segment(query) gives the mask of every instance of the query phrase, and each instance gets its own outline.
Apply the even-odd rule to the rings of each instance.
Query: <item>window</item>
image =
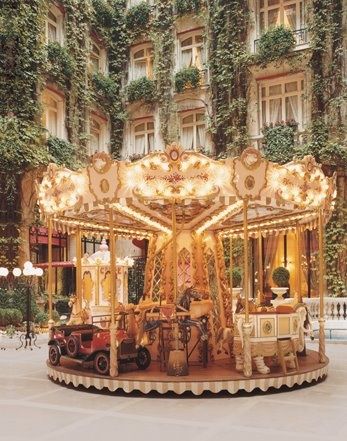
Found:
[[[95,154],[94,153],[103,151],[108,152],[108,142],[107,121],[100,117],[93,114],[90,119],[90,131],[89,154],[91,155]]]
[[[302,29],[305,27],[304,12],[304,0],[259,0],[258,4],[259,6],[259,17],[258,22],[259,34],[261,35],[269,28],[275,26],[283,25],[290,28],[294,31]]]
[[[186,34],[180,38],[179,46],[179,64],[180,68],[194,66],[202,70],[204,62],[203,47],[203,39],[202,32],[200,31],[193,34],[187,35]]]
[[[205,115],[203,111],[199,111],[188,114],[183,114],[181,121],[181,141],[182,147],[188,150],[197,150],[205,146],[205,132],[206,128],[205,123]]]
[[[47,43],[57,42],[63,45],[63,15],[61,11],[56,7],[52,5],[48,12],[46,20],[46,39]]]
[[[144,77],[151,79],[153,78],[153,49],[151,45],[145,45],[145,46],[133,48],[132,52],[131,63],[131,71],[130,76],[132,80],[135,80]]]
[[[46,90],[43,94],[42,98],[43,110],[43,125],[48,131],[50,135],[55,137],[64,138],[65,129],[64,128],[64,99],[56,93]]]
[[[146,154],[154,150],[154,123],[153,119],[148,119],[150,120],[140,122],[134,125],[134,129],[133,133],[134,139],[133,146],[134,144],[134,149],[133,154]]]
[[[303,78],[286,76],[281,80],[277,79],[272,81],[262,82],[259,85],[261,106],[260,104],[260,120],[262,126],[267,123],[275,123],[279,121],[295,120],[301,129],[304,121],[304,101],[303,97],[304,89],[304,82]]]
[[[90,53],[90,71],[93,73],[106,73],[106,53],[105,49],[101,47],[93,40],[91,40]]]

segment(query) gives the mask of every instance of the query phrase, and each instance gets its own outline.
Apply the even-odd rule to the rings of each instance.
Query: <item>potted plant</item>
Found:
[[[283,267],[279,267],[275,268],[272,274],[272,276],[273,282],[278,286],[276,287],[272,287],[271,289],[273,293],[277,295],[276,301],[277,300],[283,300],[283,295],[287,292],[289,288],[289,284],[290,274],[287,268]]]
[[[239,296],[242,290],[241,284],[242,278],[242,273],[240,268],[238,267],[234,267],[232,271],[232,291],[233,297]],[[229,278],[230,276],[230,269],[229,271]]]

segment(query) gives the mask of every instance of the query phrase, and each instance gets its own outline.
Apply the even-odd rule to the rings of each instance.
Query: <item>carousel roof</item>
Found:
[[[223,235],[237,235],[242,233],[242,213],[246,199],[250,234],[255,234],[261,228],[264,232],[290,228],[296,225],[307,227],[313,226],[320,208],[329,217],[335,195],[335,177],[327,177],[311,155],[282,165],[265,160],[257,149],[248,148],[238,157],[216,160],[194,151],[184,151],[176,144],[171,144],[163,151],[153,152],[135,162],[113,160],[107,153],[98,153],[92,156],[87,167],[75,172],[50,163],[38,188],[38,196],[42,217],[51,216],[56,228],[66,231],[73,231],[79,226],[85,231],[103,234],[108,232],[109,212],[113,208],[115,232],[119,235],[146,238],[157,232],[171,233],[171,218],[174,205],[179,227],[202,234],[205,230],[214,230]]]

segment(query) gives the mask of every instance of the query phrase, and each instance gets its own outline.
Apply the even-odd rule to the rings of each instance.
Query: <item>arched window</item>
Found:
[[[90,64],[90,71],[93,73],[106,73],[107,67],[107,59],[106,50],[101,46],[93,39],[91,39],[90,46],[90,52],[89,56]]]
[[[51,4],[46,20],[46,39],[47,43],[57,42],[63,44],[64,35],[63,30],[63,18],[64,20],[63,13],[55,6]]]
[[[206,128],[205,119],[205,115],[204,111],[195,111],[188,114],[184,113],[181,118],[181,143],[184,148],[188,150],[197,150],[201,148],[205,147],[206,138],[205,134]]]
[[[103,151],[108,152],[108,145],[109,139],[108,132],[107,121],[100,117],[92,114],[90,118],[90,133],[89,150],[89,154],[91,155],[97,152]]]
[[[179,66],[181,69],[187,67],[194,66],[201,70],[203,69],[204,59],[204,48],[202,30],[195,31],[196,32],[180,36],[179,41]]]
[[[63,97],[52,91],[45,90],[42,96],[43,114],[43,125],[47,130],[51,136],[53,136],[61,138],[65,138],[64,117],[64,101]]]
[[[142,77],[146,77],[152,80],[153,74],[153,48],[151,44],[147,44],[139,46],[133,48],[131,52],[131,62],[130,66],[131,70],[130,75],[131,80],[135,80]]]
[[[154,150],[154,122],[152,118],[139,122],[134,125],[133,134],[133,141],[134,149],[133,154],[146,154]]]

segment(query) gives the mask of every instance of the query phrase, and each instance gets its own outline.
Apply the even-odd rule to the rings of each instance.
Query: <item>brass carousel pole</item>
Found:
[[[48,300],[48,305],[49,319],[48,323],[49,327],[49,334],[51,334],[51,330],[54,325],[53,316],[52,317],[53,309],[53,282],[52,259],[52,220],[51,216],[49,216],[48,221],[48,278],[47,282]]]
[[[172,205],[172,247],[173,253],[172,251],[173,261],[173,277],[174,297],[175,302],[177,299],[178,291],[177,270],[178,261],[177,252],[177,231],[176,210],[176,205],[175,200]]]
[[[264,285],[263,278],[263,267],[262,240],[262,236],[260,228],[258,231],[258,278],[259,296],[262,303],[263,299],[263,289]]]
[[[116,323],[115,319],[116,299],[116,264],[115,241],[114,227],[113,216],[113,208],[110,207],[109,220],[109,231],[110,229],[109,238],[110,260],[110,283],[111,305],[111,315],[110,338],[110,376],[114,377],[118,376],[117,344],[116,339]]]
[[[230,304],[231,314],[233,311],[233,264],[232,253],[233,249],[232,244],[232,235],[231,235],[229,240],[230,250],[230,258],[229,262],[230,274]]]
[[[77,227],[76,234],[76,291],[77,303],[80,311],[82,308],[82,262],[81,241],[81,231],[80,227]]]
[[[325,321],[324,314],[324,257],[323,220],[323,214],[322,209],[319,209],[318,216],[318,225],[319,247],[319,296],[320,300],[319,315],[319,362],[323,364],[326,360],[325,351],[325,334],[324,325]]]
[[[296,251],[297,257],[296,261],[297,267],[297,298],[299,303],[303,302],[302,301],[301,282],[302,284],[301,275],[302,262],[301,255],[301,246],[300,241],[301,237],[300,232],[300,228],[298,224],[296,226]]]
[[[243,201],[243,213],[244,247],[244,261],[243,284],[243,288],[245,303],[245,321],[243,324],[243,370],[244,376],[249,377],[252,375],[252,368],[251,349],[250,336],[252,329],[252,325],[249,321],[249,282],[248,259],[248,219],[247,215],[248,209],[248,198],[246,197]]]

